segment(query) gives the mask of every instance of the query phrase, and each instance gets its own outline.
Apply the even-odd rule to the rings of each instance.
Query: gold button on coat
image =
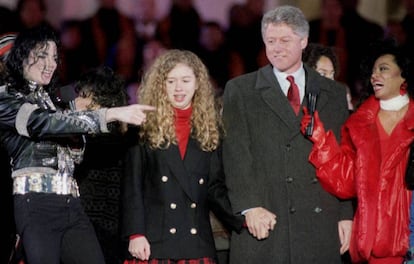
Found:
[[[168,181],[168,177],[166,176],[162,176],[162,179],[161,177],[162,182],[167,182]]]
[[[314,212],[318,213],[322,212],[322,208],[318,207],[317,206],[314,210]]]
[[[176,228],[172,228],[168,231],[172,234],[175,234],[177,232]]]
[[[174,203],[171,203],[170,206],[171,209],[176,209],[177,207],[178,206]]]
[[[197,229],[195,228],[191,228],[190,233],[194,235],[197,234]]]

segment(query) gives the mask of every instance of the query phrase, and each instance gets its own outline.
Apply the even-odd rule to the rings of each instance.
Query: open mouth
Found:
[[[384,86],[382,83],[374,83],[372,84],[374,91],[376,91],[382,89]]]

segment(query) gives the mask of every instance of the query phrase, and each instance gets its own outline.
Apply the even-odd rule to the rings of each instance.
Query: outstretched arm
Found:
[[[131,105],[119,107],[108,108],[106,115],[106,121],[109,122],[118,121],[123,122],[134,125],[139,125],[146,121],[146,112],[149,111],[154,111],[155,107],[147,105],[136,104],[132,104],[134,105]]]

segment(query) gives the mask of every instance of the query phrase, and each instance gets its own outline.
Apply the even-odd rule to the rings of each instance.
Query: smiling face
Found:
[[[381,56],[377,58],[374,64],[370,80],[376,97],[379,99],[385,100],[390,99],[399,95],[401,85],[405,80],[401,75],[401,70],[395,61],[395,56],[388,54]]]
[[[272,24],[270,23],[265,30],[263,36],[265,46],[266,50],[266,55],[268,59],[274,67],[280,71],[286,72],[287,74],[295,72],[300,66],[302,62],[302,50],[306,47],[307,43],[307,38],[300,36],[293,31],[291,27],[285,24]]]
[[[48,41],[47,45],[43,46],[37,45],[34,49],[30,51],[29,56],[23,63],[23,72],[25,80],[33,81],[40,85],[45,85],[49,84],[57,67],[57,48],[56,43],[52,41]]]
[[[191,106],[192,99],[194,95],[196,88],[196,80],[194,72],[191,68],[184,64],[179,63],[168,73],[166,81],[166,89],[167,97],[172,106],[179,109],[186,109]]]

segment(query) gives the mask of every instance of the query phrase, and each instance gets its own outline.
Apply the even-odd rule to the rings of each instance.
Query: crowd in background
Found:
[[[228,10],[228,25],[225,29],[218,21],[204,21],[192,0],[174,0],[165,17],[157,18],[157,0],[141,0],[136,3],[141,6],[137,10],[138,14],[132,18],[125,15],[117,9],[116,0],[100,0],[100,6],[92,17],[82,20],[76,19],[64,20],[56,30],[60,35],[63,48],[63,69],[60,74],[62,85],[72,82],[88,69],[100,65],[107,65],[124,77],[131,90],[135,91],[143,71],[162,50],[174,48],[191,50],[199,56],[207,66],[219,93],[223,89],[226,81],[231,78],[253,70],[268,63],[264,55],[260,29],[260,22],[266,1],[247,0],[244,4],[235,3]],[[359,68],[362,58],[369,48],[369,44],[386,36],[393,36],[404,46],[409,47],[413,42],[414,0],[402,0],[406,11],[405,17],[401,20],[390,19],[384,27],[366,19],[357,12],[358,0],[322,0],[320,17],[310,21],[311,28],[309,41],[334,47],[339,59],[340,72],[336,80],[347,83],[355,100],[359,99],[364,88]],[[43,0],[19,0],[14,11],[5,7],[1,8],[0,34],[8,32],[16,32],[35,25],[49,22],[46,17],[48,8]],[[135,100],[133,92],[130,100]],[[409,56],[414,56],[411,51]]]
[[[64,20],[56,30],[60,35],[63,46],[63,61],[64,69],[61,73],[61,81],[65,84],[72,82],[83,72],[87,69],[95,66],[104,64],[111,67],[131,84],[139,81],[142,71],[151,60],[158,54],[160,50],[173,48],[186,49],[193,51],[205,61],[218,88],[223,88],[226,80],[242,73],[253,70],[259,65],[266,63],[260,55],[262,48],[261,42],[260,23],[264,1],[249,1],[245,4],[235,4],[229,11],[229,28],[225,30],[218,22],[202,20],[192,1],[184,0],[174,0],[166,17],[158,19],[156,15],[156,2],[152,0],[141,1],[140,15],[135,19],[126,16],[116,9],[115,0],[102,0],[99,9],[92,17],[84,20]],[[27,27],[31,27],[36,24],[47,23],[45,2],[41,0],[19,1],[14,14],[9,14],[7,22],[1,25],[0,33],[13,31],[17,32]]]

